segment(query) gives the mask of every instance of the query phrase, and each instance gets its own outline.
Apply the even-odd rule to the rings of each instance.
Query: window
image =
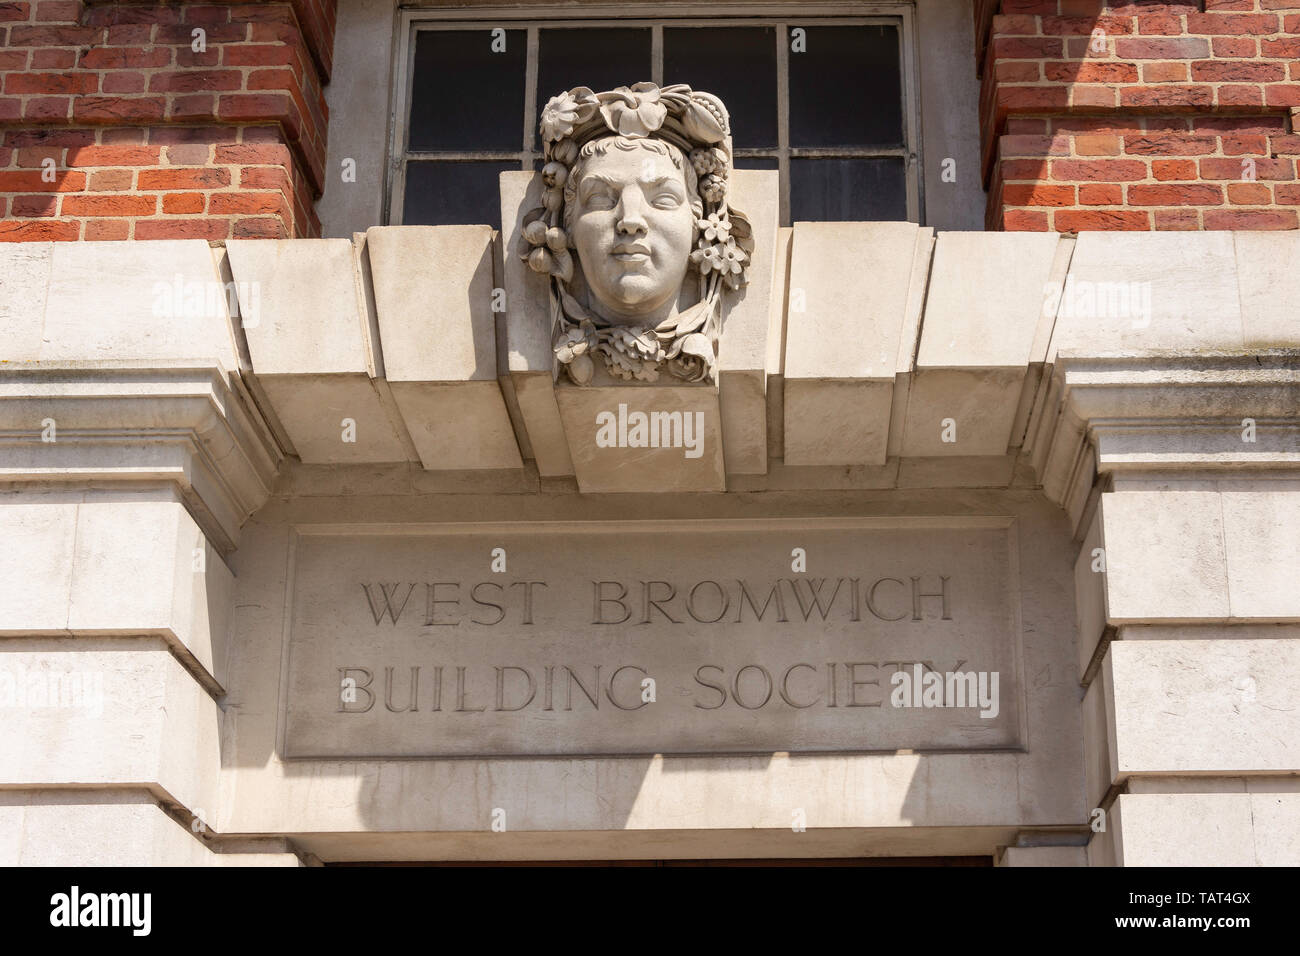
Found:
[[[921,207],[910,6],[886,3],[853,6],[891,12],[888,16],[731,18],[486,20],[482,10],[462,12],[475,20],[451,21],[445,11],[405,10],[389,182],[390,222],[411,224],[484,223],[499,227],[498,172],[540,168],[541,146],[537,130],[540,108],[554,94],[582,84],[599,91],[648,79],[661,85],[683,83],[720,95],[731,113],[735,166],[780,171],[781,221],[919,219]]]

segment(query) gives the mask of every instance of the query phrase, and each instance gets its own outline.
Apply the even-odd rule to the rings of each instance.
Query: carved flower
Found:
[[[557,339],[554,349],[556,359],[561,363],[566,365],[572,362],[575,358],[584,354],[588,351],[589,345],[586,335],[580,328],[570,328],[561,336]]]
[[[719,246],[702,242],[698,248],[691,253],[691,259],[696,265],[702,275],[707,275],[712,269],[722,273],[722,254]]]
[[[734,290],[739,288],[744,279],[744,268],[748,258],[745,252],[729,238],[725,245],[721,247],[721,264],[719,269],[728,287]]]
[[[633,138],[644,138],[661,127],[667,114],[667,108],[660,101],[660,89],[655,83],[641,82],[630,88],[620,87],[612,91],[599,94],[600,111],[610,129],[621,135]]]
[[[610,343],[615,350],[635,359],[647,360],[653,363],[661,361],[666,357],[653,330],[632,329],[622,326],[615,326],[608,329]]]
[[[593,114],[597,104],[593,91],[586,87],[579,87],[552,97],[543,109],[540,127],[543,140],[548,143],[563,139],[569,135],[576,126],[586,122]]]
[[[697,219],[697,226],[701,231],[704,239],[710,242],[717,241],[724,241],[730,236],[731,224],[725,216],[716,212],[709,214],[708,218]]]
[[[700,382],[710,375],[714,359],[712,342],[706,334],[696,332],[686,336],[681,340],[679,353],[667,363],[669,371],[674,377],[690,382]]]

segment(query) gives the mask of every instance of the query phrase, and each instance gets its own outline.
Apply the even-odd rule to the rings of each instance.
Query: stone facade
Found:
[[[354,861],[884,857],[976,857],[1005,866],[1299,864],[1300,497],[1300,231],[1287,231],[1285,179],[1228,182],[1225,162],[1291,175],[1289,80],[1275,79],[1296,11],[1270,0],[1172,4],[976,3],[960,12],[984,71],[983,123],[991,227],[983,232],[896,222],[781,222],[777,172],[726,167],[726,197],[749,227],[746,283],[721,296],[709,375],[625,380],[564,373],[578,340],[554,336],[564,293],[585,309],[574,274],[609,266],[602,307],[634,304],[626,281],[648,254],[592,240],[565,266],[554,170],[500,175],[500,232],[486,225],[391,226],[363,219],[381,189],[366,169],[342,202],[325,159],[325,81],[348,118],[371,113],[354,40],[334,40],[334,4],[150,5],[42,1],[0,4],[2,87],[0,266],[0,638],[0,862],[30,864],[308,865]],[[1254,63],[1260,101],[1171,104],[1125,97],[1124,80],[1222,93],[1238,79],[1204,72],[1221,58]],[[338,15],[368,41],[391,34],[389,5],[351,2]],[[1222,189],[1218,203],[1144,205],[1136,188]],[[1107,23],[1107,72],[1082,81],[1095,24]],[[1121,42],[1185,44],[1152,66]],[[679,100],[680,127],[723,138]],[[192,63],[188,35],[205,23],[211,45]],[[1238,192],[1250,219],[1215,219]],[[555,221],[527,236],[539,207]],[[1049,213],[1023,197],[1058,196]]]

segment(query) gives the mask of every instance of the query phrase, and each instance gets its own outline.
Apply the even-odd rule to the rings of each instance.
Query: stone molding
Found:
[[[1300,337],[1266,289],[1295,284],[1263,261],[1290,262],[1300,237],[1277,234],[1114,235],[931,234],[905,224],[798,224],[773,260],[769,299],[745,307],[774,321],[741,323],[746,342],[723,342],[723,353],[750,356],[723,373],[721,391],[725,457],[706,478],[677,448],[654,465],[658,478],[578,475],[586,490],[711,490],[825,486],[830,470],[845,468],[872,488],[920,481],[934,487],[1023,485],[1014,464],[1021,455],[1047,496],[1081,525],[1098,476],[1226,471],[1293,472],[1300,461]],[[563,413],[546,337],[533,335],[521,320],[538,318],[518,267],[505,267],[505,314],[492,307],[503,273],[485,230],[472,227],[392,227],[347,240],[247,240],[210,250],[194,241],[6,248],[0,312],[6,320],[0,374],[7,481],[173,481],[219,550],[234,548],[240,524],[265,501],[286,454],[316,464],[401,464],[445,474],[492,471],[566,479],[592,450],[594,429]],[[145,307],[151,280],[175,276],[226,291],[197,316],[158,318]],[[1133,321],[1079,313],[1075,283],[1103,281],[1147,290],[1146,315]],[[869,261],[870,302],[843,294],[837,262]],[[847,310],[849,321],[807,325],[808,309]],[[350,416],[359,425],[356,443],[342,442],[338,422]],[[1197,263],[1208,254],[1226,273],[1202,280]],[[42,420],[57,420],[61,442],[40,442]],[[509,185],[511,213],[526,205],[522,182]],[[956,441],[934,441],[947,417],[956,423]],[[1240,440],[1246,419],[1254,422],[1255,442]],[[91,325],[85,313],[105,302],[103,315]],[[868,455],[858,432],[877,435]],[[480,441],[452,441],[468,428]]]

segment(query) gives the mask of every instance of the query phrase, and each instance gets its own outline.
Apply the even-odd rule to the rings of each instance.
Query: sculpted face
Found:
[[[571,235],[588,286],[595,300],[592,304],[609,321],[624,325],[655,324],[667,317],[676,302],[688,265],[694,238],[695,220],[684,174],[669,157],[649,147],[622,149],[612,146],[603,153],[586,158],[577,187]]]

